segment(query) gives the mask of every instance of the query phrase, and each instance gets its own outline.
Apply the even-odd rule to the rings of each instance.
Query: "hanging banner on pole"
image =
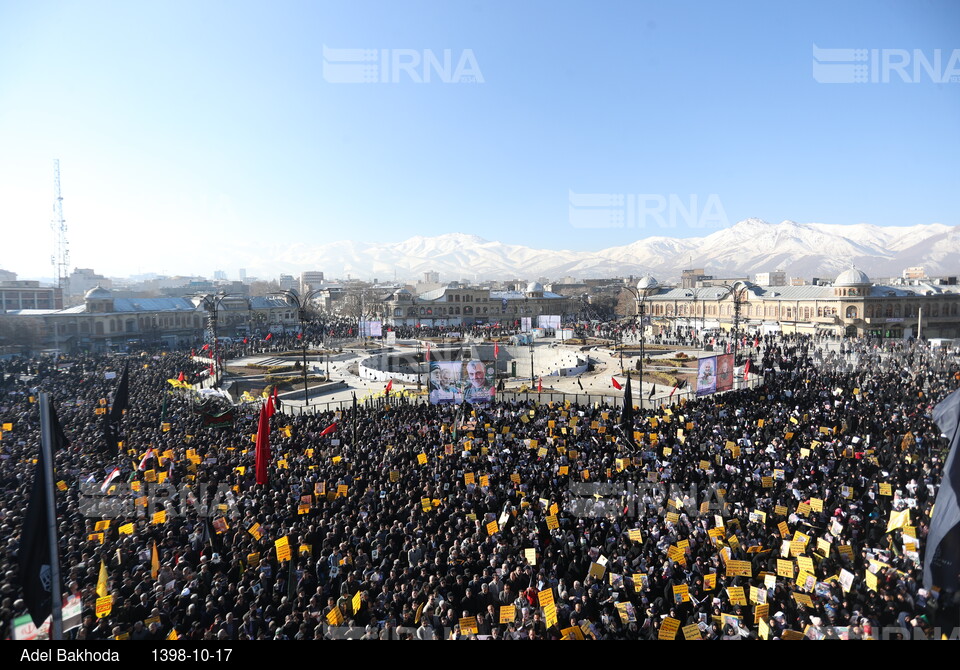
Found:
[[[712,394],[717,390],[716,363],[717,365],[716,356],[705,358],[698,359],[698,364],[697,387],[696,392],[697,396]]]

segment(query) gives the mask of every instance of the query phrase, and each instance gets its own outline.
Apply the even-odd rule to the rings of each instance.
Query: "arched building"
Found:
[[[851,268],[840,273],[832,285],[776,286],[760,286],[741,281],[728,286],[693,288],[662,287],[651,277],[642,279],[645,306],[654,327],[662,330],[685,329],[730,331],[738,321],[740,331],[762,334],[769,332],[872,336],[897,339],[920,335],[927,338],[960,338],[960,294],[948,287],[931,284],[904,286],[876,285],[862,270]]]
[[[69,351],[107,352],[140,345],[171,347],[189,346],[201,340],[208,325],[208,314],[199,297],[163,298],[119,298],[110,290],[99,285],[86,292],[83,304],[60,310],[11,310],[7,315],[41,318],[44,324],[43,346]],[[258,330],[264,333],[270,330],[295,329],[299,327],[296,312],[281,298],[275,296],[247,298],[240,296],[227,296],[218,307],[218,332],[219,336],[242,336]]]

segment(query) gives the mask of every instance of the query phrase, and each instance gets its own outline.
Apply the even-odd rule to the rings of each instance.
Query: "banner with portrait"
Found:
[[[734,354],[725,354],[717,356],[716,389],[717,392],[728,391],[733,388],[734,376]]]
[[[698,368],[696,394],[699,396],[711,394],[716,391],[717,381],[716,373],[717,369],[716,355],[706,358],[702,358],[698,360]]]

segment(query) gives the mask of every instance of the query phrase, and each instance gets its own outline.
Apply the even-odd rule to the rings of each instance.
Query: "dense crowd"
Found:
[[[954,357],[920,344],[847,341],[839,352],[807,337],[769,338],[758,343],[755,363],[765,385],[633,414],[624,425],[619,411],[609,406],[526,402],[454,407],[408,404],[295,417],[273,416],[268,485],[254,483],[255,413],[238,417],[232,425],[205,426],[190,394],[167,383],[181,372],[191,381],[207,367],[185,354],[2,361],[0,421],[13,425],[0,438],[0,522],[4,537],[0,561],[0,634],[9,635],[12,619],[25,613],[16,567],[20,531],[39,447],[38,392],[49,392],[71,445],[56,458],[60,547],[65,591],[83,597],[83,623],[68,634],[79,639],[210,639],[419,638],[598,639],[846,637],[878,637],[884,627],[900,627],[906,636],[957,625],[954,596],[923,590],[920,567],[947,443],[931,420],[932,407],[958,386]],[[130,405],[121,426],[122,453],[107,451],[96,410],[111,399],[124,365],[130,370]],[[109,576],[112,612],[99,620],[93,612],[102,561]],[[156,502],[158,474],[177,492],[169,503]],[[121,468],[112,493],[100,496],[101,483],[115,467]],[[291,558],[280,562],[277,541],[286,538]],[[157,546],[159,573],[152,577],[151,550]],[[95,524],[110,519],[100,541]],[[891,514],[900,524],[887,532]]]

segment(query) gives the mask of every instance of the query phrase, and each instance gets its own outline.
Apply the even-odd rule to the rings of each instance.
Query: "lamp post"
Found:
[[[302,367],[304,390],[304,401],[306,406],[309,406],[308,386],[307,377],[307,339],[305,329],[307,318],[307,309],[312,298],[320,292],[319,290],[313,290],[302,296],[294,289],[289,289],[272,294],[283,296],[289,304],[296,307],[301,328],[300,332],[302,345]]]
[[[721,285],[728,290],[728,295],[732,296],[734,304],[734,321],[733,328],[734,350],[734,366],[738,365],[738,355],[739,329],[741,309],[743,298],[748,289],[747,285],[739,281],[731,285],[725,284]]]
[[[701,341],[704,324],[703,315],[701,315],[701,326],[699,330],[696,327],[697,309],[698,297],[696,289],[692,290],[685,295],[691,298],[693,306],[692,315],[693,328],[696,334],[695,339]],[[704,311],[705,303],[704,301],[700,301],[701,305],[701,310]],[[701,349],[698,346],[698,351]]]
[[[644,399],[643,390],[643,369],[645,353],[645,296],[644,291],[650,286],[641,279],[635,288],[630,286],[623,287],[635,297],[637,304],[637,315],[639,320],[640,334],[640,382],[639,391],[640,409],[642,412]],[[621,348],[621,369],[622,367],[622,346]]]
[[[208,324],[213,339],[214,377],[214,388],[219,387],[221,378],[221,370],[218,346],[218,312],[220,305],[226,297],[231,295],[221,292],[216,294],[202,294],[195,296],[199,301],[199,305],[202,305],[207,314]]]

